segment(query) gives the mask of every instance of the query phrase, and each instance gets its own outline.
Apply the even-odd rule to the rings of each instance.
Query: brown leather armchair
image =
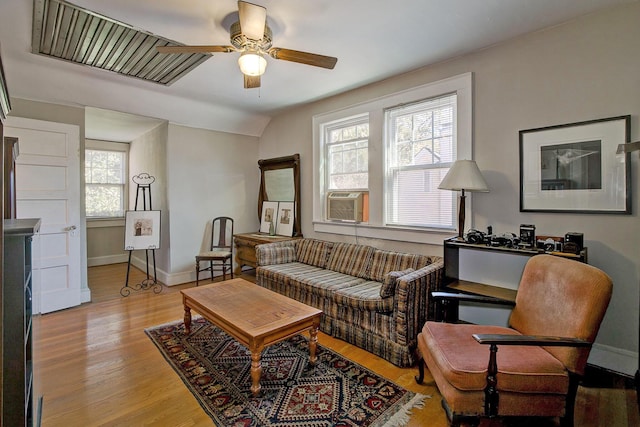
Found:
[[[482,325],[427,322],[418,336],[419,376],[415,378],[420,384],[424,380],[424,363],[433,377],[443,398],[442,403],[451,425],[458,426],[462,421],[477,425],[482,417],[534,416],[547,417],[559,417],[563,426],[573,426],[574,403],[579,381],[583,375],[588,356],[611,297],[612,283],[608,275],[593,266],[549,255],[538,255],[531,258],[525,266],[509,322],[510,328]],[[475,298],[469,295],[434,293],[434,298],[491,301],[483,297]]]

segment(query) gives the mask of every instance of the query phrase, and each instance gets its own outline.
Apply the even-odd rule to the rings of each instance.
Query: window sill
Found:
[[[456,234],[456,230],[421,230],[405,228],[399,228],[377,226],[364,223],[318,222],[313,222],[314,231],[320,233],[328,233],[353,236],[397,241],[428,244],[439,245],[443,245],[444,239],[451,237]]]
[[[97,228],[120,227],[125,227],[125,218],[87,218],[87,228]]]

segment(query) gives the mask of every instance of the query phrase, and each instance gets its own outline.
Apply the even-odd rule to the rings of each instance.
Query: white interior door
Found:
[[[39,262],[34,262],[40,269],[33,277],[40,283],[34,283],[34,312],[47,313],[81,304],[81,286],[80,199],[79,126],[23,118],[9,117],[5,129],[5,135],[18,138],[19,154],[16,161],[16,218],[41,218],[39,242]]]

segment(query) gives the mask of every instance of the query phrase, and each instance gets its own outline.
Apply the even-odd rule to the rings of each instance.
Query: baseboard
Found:
[[[168,273],[162,269],[156,268],[156,272],[157,280],[167,286],[173,286],[193,282],[195,281],[195,271],[186,271],[175,273]],[[128,262],[128,254],[121,255],[117,255],[98,257],[88,258],[87,263],[88,267]],[[147,270],[147,265],[145,259],[132,254],[131,261],[131,265],[146,273]],[[200,280],[210,280],[210,273],[205,272],[201,274]],[[153,276],[153,265],[149,264],[149,272],[150,276]]]
[[[81,303],[84,303],[91,302],[91,290],[88,288],[83,288],[81,291]]]
[[[128,254],[120,254],[118,255],[112,255],[96,257],[87,258],[87,266],[89,267],[105,265],[112,264],[127,262],[128,260]]]
[[[610,371],[616,372],[624,375],[633,377],[638,369],[638,353],[605,345],[595,343],[592,348],[589,356],[588,363],[595,366],[601,367]]]
[[[130,264],[144,272],[148,271],[147,270],[147,265],[145,259],[136,257],[137,256],[132,256]],[[167,281],[169,274],[165,271],[156,267],[156,276],[157,281],[168,285]],[[154,274],[153,268],[153,264],[151,262],[148,267],[149,269],[149,275],[152,279]]]

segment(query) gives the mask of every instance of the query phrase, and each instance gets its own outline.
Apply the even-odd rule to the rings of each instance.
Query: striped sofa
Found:
[[[320,309],[324,312],[320,328],[324,332],[367,350],[401,367],[412,366],[417,358],[414,353],[417,343],[417,336],[426,320],[434,317],[434,304],[429,297],[430,292],[439,288],[443,270],[443,257],[402,253],[380,250],[370,246],[347,243],[338,243],[306,238],[296,240],[258,245],[256,249],[257,264],[256,281],[259,285]]]

